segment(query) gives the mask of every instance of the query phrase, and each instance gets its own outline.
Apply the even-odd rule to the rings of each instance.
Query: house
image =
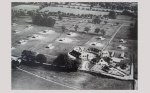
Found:
[[[124,58],[125,53],[124,52],[120,54],[120,58]]]
[[[102,51],[101,53],[101,57],[109,57],[110,56],[108,51],[104,50],[106,51]]]
[[[113,57],[114,57],[115,52],[113,51],[110,56]]]
[[[119,43],[120,42],[121,43],[125,43],[128,42],[123,39],[120,39]]]

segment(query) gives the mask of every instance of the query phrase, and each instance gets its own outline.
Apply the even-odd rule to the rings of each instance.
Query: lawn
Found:
[[[121,20],[127,20],[125,21],[130,20],[131,22],[132,17],[130,16],[122,15],[118,15],[116,18],[116,19]]]
[[[121,28],[118,32],[115,37],[116,38],[121,39],[119,38],[125,39],[129,39],[130,27],[131,26],[125,26],[121,27]]]
[[[100,36],[93,36],[89,41],[84,44],[85,46],[90,47],[97,48],[98,49],[102,49],[105,45],[106,47],[106,45],[109,40],[109,38],[105,38],[105,40],[101,40],[97,38]],[[93,43],[96,42],[99,44],[97,45],[90,45]]]
[[[80,34],[76,33],[78,35],[76,36],[68,36],[67,33],[69,32],[63,33],[61,32],[63,31],[58,31],[53,28],[41,26],[33,25],[32,23],[33,28],[26,28],[27,25],[29,25],[29,23],[26,23],[26,22],[19,19],[18,19],[16,23],[20,25],[16,26],[12,26],[12,30],[18,30],[21,32],[17,33],[12,32],[12,47],[14,47],[17,49],[12,50],[12,54],[16,56],[20,56],[22,51],[25,50],[30,50],[41,53],[48,55],[52,55],[56,56],[61,53],[67,53],[76,46],[78,45],[82,45],[88,41],[91,37],[91,35],[85,34],[84,37]],[[57,42],[57,39],[60,38],[67,38],[65,37],[72,39],[72,42],[70,43]],[[20,39],[24,39],[28,41],[25,44],[21,45],[17,44],[17,43]],[[48,34],[44,34],[41,32],[45,30],[54,30],[55,32]],[[50,44],[51,44],[55,47],[53,49],[49,49],[45,48],[45,47]],[[38,35],[44,38],[41,39],[31,38],[34,35]],[[67,27],[71,27],[69,26],[75,23],[73,23],[66,26]],[[23,20],[27,20],[27,18],[22,18]],[[24,28],[23,30],[21,29]]]
[[[116,19],[109,19],[108,22],[110,23],[114,23],[119,22],[120,23],[124,23],[124,25],[126,25],[130,26],[130,23],[135,23],[137,21],[135,20],[131,20],[132,17],[124,15],[118,15],[117,14]]]
[[[121,28],[115,36],[111,43],[109,45],[106,49],[110,51],[115,51],[115,52],[120,54],[120,53],[124,52],[126,55],[126,57],[130,59],[130,60],[131,62],[131,58],[130,58],[132,53],[132,52],[137,50],[137,41],[135,40],[130,40],[129,35],[128,37],[130,30],[129,31],[130,27],[131,26],[125,26],[121,27]],[[127,47],[124,49],[120,49],[116,47],[120,45]],[[121,40],[119,39],[123,39],[127,42],[126,43],[122,43],[118,42]]]

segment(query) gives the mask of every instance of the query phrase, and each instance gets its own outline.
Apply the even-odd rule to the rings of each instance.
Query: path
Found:
[[[105,48],[104,46],[102,50],[105,50],[108,45],[110,44],[114,37],[123,25],[123,23],[114,34],[106,45]]]

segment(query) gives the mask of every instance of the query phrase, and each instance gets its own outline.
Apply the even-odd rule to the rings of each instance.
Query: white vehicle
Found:
[[[15,33],[19,33],[21,31],[17,30],[12,31]]]
[[[22,40],[18,41],[18,44],[22,44],[26,43],[27,40]]]
[[[127,47],[120,45],[116,47],[120,49],[125,49]]]
[[[38,35],[33,35],[32,38],[34,38],[38,37]]]
[[[125,43],[128,42],[123,39],[120,39],[119,43],[120,42],[121,43]]]
[[[102,40],[106,39],[101,36],[99,37],[98,38],[98,39]]]

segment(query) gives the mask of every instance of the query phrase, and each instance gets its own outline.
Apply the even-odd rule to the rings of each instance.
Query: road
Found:
[[[12,72],[12,83],[11,81],[12,90],[75,90],[66,86],[64,86],[60,84],[53,82],[45,80],[41,78],[35,76],[31,74],[29,74],[18,69],[17,69],[13,71]]]
[[[104,46],[102,50],[105,50],[106,48],[111,42],[120,29],[123,25],[124,27],[123,23],[114,34],[106,45],[105,48]]]

